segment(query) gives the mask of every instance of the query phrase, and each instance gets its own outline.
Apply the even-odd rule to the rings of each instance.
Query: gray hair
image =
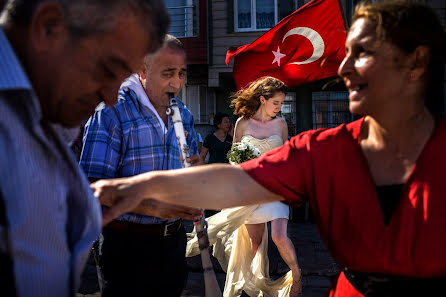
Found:
[[[164,49],[165,48],[169,48],[185,54],[185,50],[182,42],[177,38],[172,35],[168,34],[166,34],[160,49],[159,48],[158,52],[152,53],[148,53],[144,58],[144,63],[148,66],[150,66],[151,62],[154,57],[156,57],[160,50]]]
[[[151,37],[151,53],[162,45],[169,23],[169,18],[162,0],[58,0],[54,0],[59,3],[65,13],[69,30],[73,39],[77,39],[91,35],[106,33],[113,29],[117,21],[116,16],[124,10],[128,10],[141,20],[141,24],[145,27]],[[33,15],[38,5],[48,0],[9,0],[3,12],[0,20],[2,24],[29,26],[32,20]]]

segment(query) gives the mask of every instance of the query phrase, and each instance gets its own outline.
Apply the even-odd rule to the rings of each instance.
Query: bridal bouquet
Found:
[[[232,146],[231,150],[228,152],[227,157],[231,164],[239,164],[249,160],[260,156],[260,151],[256,148],[248,141],[241,140],[243,141],[235,143]]]

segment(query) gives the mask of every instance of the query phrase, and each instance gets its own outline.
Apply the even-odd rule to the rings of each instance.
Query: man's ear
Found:
[[[411,55],[411,63],[410,67],[409,80],[415,81],[419,79],[427,70],[429,62],[429,56],[430,50],[427,46],[421,45],[423,46],[418,46],[415,50]]]
[[[53,49],[65,44],[68,36],[68,33],[65,22],[65,16],[61,6],[55,2],[46,2],[46,1],[38,6],[33,16],[30,28],[30,35],[31,45],[37,52],[41,52]]]
[[[147,67],[145,63],[142,63],[141,67],[140,68],[138,73],[141,79],[145,80],[146,79],[146,75]]]

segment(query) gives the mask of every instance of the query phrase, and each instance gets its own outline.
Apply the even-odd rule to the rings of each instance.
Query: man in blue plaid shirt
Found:
[[[172,121],[165,113],[169,103],[168,92],[177,94],[185,84],[186,70],[186,55],[181,42],[173,36],[168,35],[162,48],[154,55],[146,57],[139,73],[131,76],[124,81],[119,91],[118,103],[113,107],[100,106],[85,126],[80,164],[91,181],[107,178],[127,177],[150,171],[182,168],[179,149]],[[193,220],[201,214],[199,210],[160,203],[154,200],[143,206],[144,211],[135,209],[142,214],[132,213],[124,214],[104,227],[98,248],[95,252],[98,260],[100,285],[103,296],[180,296],[187,279],[187,270],[185,257],[186,235],[180,218]],[[193,116],[181,100],[177,99],[190,151],[193,155],[192,162],[198,162],[196,135]]]

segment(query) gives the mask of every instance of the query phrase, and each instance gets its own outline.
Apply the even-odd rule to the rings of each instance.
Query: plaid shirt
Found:
[[[115,178],[132,176],[154,170],[165,170],[182,168],[179,150],[172,120],[170,116],[166,133],[152,110],[140,103],[134,90],[123,85],[119,91],[118,102],[114,107],[99,106],[95,113],[86,124],[83,140],[83,147],[80,164],[89,178]],[[190,148],[191,155],[198,154],[195,129],[193,116],[181,100],[177,100],[183,122],[184,128],[187,133],[186,140]],[[166,221],[158,218],[134,214],[125,214],[118,219],[144,224],[159,223]]]

